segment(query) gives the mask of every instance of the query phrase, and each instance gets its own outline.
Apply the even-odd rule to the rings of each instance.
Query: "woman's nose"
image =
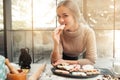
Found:
[[[63,18],[59,18],[59,22],[60,24],[64,24],[64,19]]]

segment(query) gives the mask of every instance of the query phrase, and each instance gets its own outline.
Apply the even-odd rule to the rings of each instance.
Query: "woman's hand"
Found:
[[[58,64],[66,63],[66,61],[62,59],[57,60],[55,63],[51,64],[54,66],[60,65]]]
[[[53,35],[53,39],[55,43],[59,44],[60,39],[60,35],[63,30],[65,26],[66,25],[61,25],[61,26],[55,29]]]
[[[54,66],[58,66],[57,65],[65,63],[72,64],[79,64],[79,61],[77,60],[66,60],[60,59],[55,62],[51,64]]]

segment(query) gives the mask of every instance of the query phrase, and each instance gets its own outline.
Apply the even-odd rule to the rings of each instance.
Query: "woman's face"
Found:
[[[75,27],[75,20],[73,16],[71,11],[67,8],[63,6],[59,6],[61,7],[57,8],[57,11],[58,21],[60,24],[61,25],[65,25],[65,29],[64,27],[65,30],[73,31]]]

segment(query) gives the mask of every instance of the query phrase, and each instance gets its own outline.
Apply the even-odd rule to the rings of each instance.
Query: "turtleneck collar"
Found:
[[[67,31],[63,30],[63,35],[68,38],[74,38],[80,36],[81,32],[82,34],[81,26],[79,26],[77,30],[73,32],[71,31]]]

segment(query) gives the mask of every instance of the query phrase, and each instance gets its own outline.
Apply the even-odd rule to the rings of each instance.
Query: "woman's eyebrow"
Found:
[[[67,15],[67,13],[62,13],[62,15]],[[59,16],[61,15],[57,14],[58,17],[61,17]]]
[[[61,15],[66,15],[68,13],[64,13]]]

